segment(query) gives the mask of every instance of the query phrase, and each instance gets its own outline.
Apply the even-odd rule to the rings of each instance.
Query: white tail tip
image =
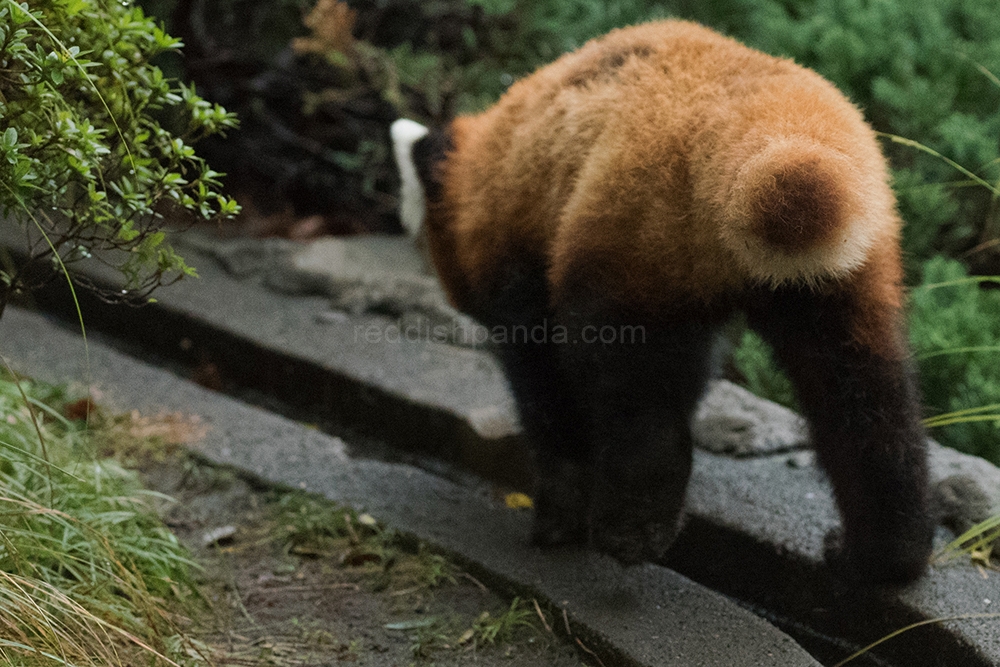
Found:
[[[415,143],[428,134],[428,128],[414,121],[407,119],[399,119],[391,124],[390,132],[395,156],[401,179],[400,203],[399,212],[401,223],[409,236],[416,236],[421,228],[425,213],[425,200],[424,189],[419,179],[412,155],[412,148]]]

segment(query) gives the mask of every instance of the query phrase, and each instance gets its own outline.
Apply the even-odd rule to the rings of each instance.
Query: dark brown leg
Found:
[[[581,411],[586,414],[595,460],[595,476],[590,508],[591,536],[595,546],[626,564],[661,558],[678,533],[691,465],[690,416],[707,380],[708,360],[714,329],[704,325],[648,326],[626,318],[590,316],[570,326],[570,342],[562,347],[565,374],[580,399]]]
[[[919,418],[919,401],[913,372],[906,357],[901,324],[888,321],[884,331],[866,330],[864,336],[857,335],[858,306],[850,295],[822,296],[806,290],[789,289],[765,294],[748,314],[751,325],[768,340],[794,383],[802,410],[808,419],[818,459],[830,479],[844,527],[828,540],[827,558],[831,566],[847,579],[875,583],[905,583],[918,577],[926,568],[934,528],[928,510],[928,472],[926,440]],[[862,340],[879,340],[877,350]]]
[[[535,342],[522,340],[509,342],[500,348],[499,355],[517,403],[525,436],[535,450],[538,473],[538,480],[535,492],[535,513],[532,542],[540,546],[585,542],[587,538],[587,513],[590,501],[591,471],[591,455],[588,437],[571,388],[567,386],[558,367],[555,346],[547,341]]]

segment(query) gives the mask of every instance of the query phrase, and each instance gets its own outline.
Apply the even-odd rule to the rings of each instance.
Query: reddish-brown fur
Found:
[[[708,331],[735,308],[743,308],[792,372],[822,462],[833,481],[846,528],[840,552],[849,568],[873,580],[907,580],[922,571],[929,545],[924,446],[901,320],[900,222],[877,139],[857,108],[822,77],[787,60],[770,57],[690,22],[666,21],[613,31],[513,85],[496,106],[478,115],[455,118],[439,143],[439,155],[423,171],[429,191],[426,224],[431,254],[453,303],[491,326],[530,323],[550,317],[578,332],[588,323],[639,323],[652,333],[648,346],[631,350],[598,346],[509,346],[501,351],[530,436],[539,443],[542,481],[535,539],[542,544],[577,539],[585,533],[624,561],[656,556],[671,541],[689,468],[687,420],[703,381]]]
[[[723,240],[745,234],[747,227],[777,249],[777,258],[842,240],[834,234],[853,217],[868,228],[866,246],[895,247],[900,227],[879,146],[858,110],[825,80],[789,61],[772,58],[689,22],[663,22],[610,33],[514,85],[497,105],[481,115],[456,119],[450,128],[453,148],[441,174],[448,230],[455,247],[439,262],[464,277],[464,285],[481,285],[524,245],[546,248],[555,299],[572,272],[589,270],[587,257],[600,257],[603,284],[622,301],[657,307],[675,305],[678,295],[706,302],[755,282],[792,282],[796,276],[762,274],[736,256]],[[778,176],[753,167],[765,150],[785,158]],[[802,183],[802,194],[786,193],[791,208],[768,196],[780,179],[783,185]],[[800,279],[810,283],[847,272],[820,264]],[[463,286],[446,284],[459,301]],[[732,188],[741,187],[749,196],[734,198]],[[769,215],[778,221],[760,222]]]

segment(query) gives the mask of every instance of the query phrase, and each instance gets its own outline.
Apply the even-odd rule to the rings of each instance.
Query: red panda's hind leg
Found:
[[[748,321],[773,346],[775,354],[792,378],[802,410],[809,422],[818,461],[830,479],[843,527],[827,537],[826,559],[835,572],[846,579],[864,583],[891,584],[906,583],[919,577],[926,570],[934,529],[928,506],[928,467],[925,435],[920,421],[918,395],[914,375],[906,357],[901,323],[885,318],[884,331],[867,331],[863,337],[851,328],[852,313],[858,313],[857,295],[849,293],[821,296],[804,289],[787,288],[762,293],[748,313]]]
[[[716,327],[696,322],[671,325],[650,325],[621,315],[580,317],[581,309],[571,308],[575,322],[570,328],[570,342],[563,346],[563,364],[572,389],[581,397],[581,408],[587,416],[589,434],[595,454],[594,486],[590,503],[589,522],[593,546],[628,565],[661,558],[680,531],[683,505],[692,462],[691,416],[707,380]]]

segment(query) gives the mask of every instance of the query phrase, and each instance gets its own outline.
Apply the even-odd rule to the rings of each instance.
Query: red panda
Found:
[[[934,527],[928,512],[928,464],[918,398],[904,335],[899,239],[901,223],[877,138],[855,106],[821,76],[790,61],[760,53],[692,22],[662,21],[612,31],[515,83],[494,107],[431,131],[411,121],[400,120],[391,128],[402,169],[411,169],[404,218],[411,230],[423,220],[432,261],[452,303],[490,328],[538,327],[562,333],[544,340],[510,337],[497,349],[538,459],[539,475],[532,540],[540,546],[585,541],[627,563],[660,558],[678,533],[691,464],[690,416],[707,380],[714,335],[735,310],[745,312],[748,324],[768,341],[793,381],[820,463],[831,481],[843,528],[827,539],[827,560],[840,575],[857,581],[895,584],[916,579],[926,567]]]

